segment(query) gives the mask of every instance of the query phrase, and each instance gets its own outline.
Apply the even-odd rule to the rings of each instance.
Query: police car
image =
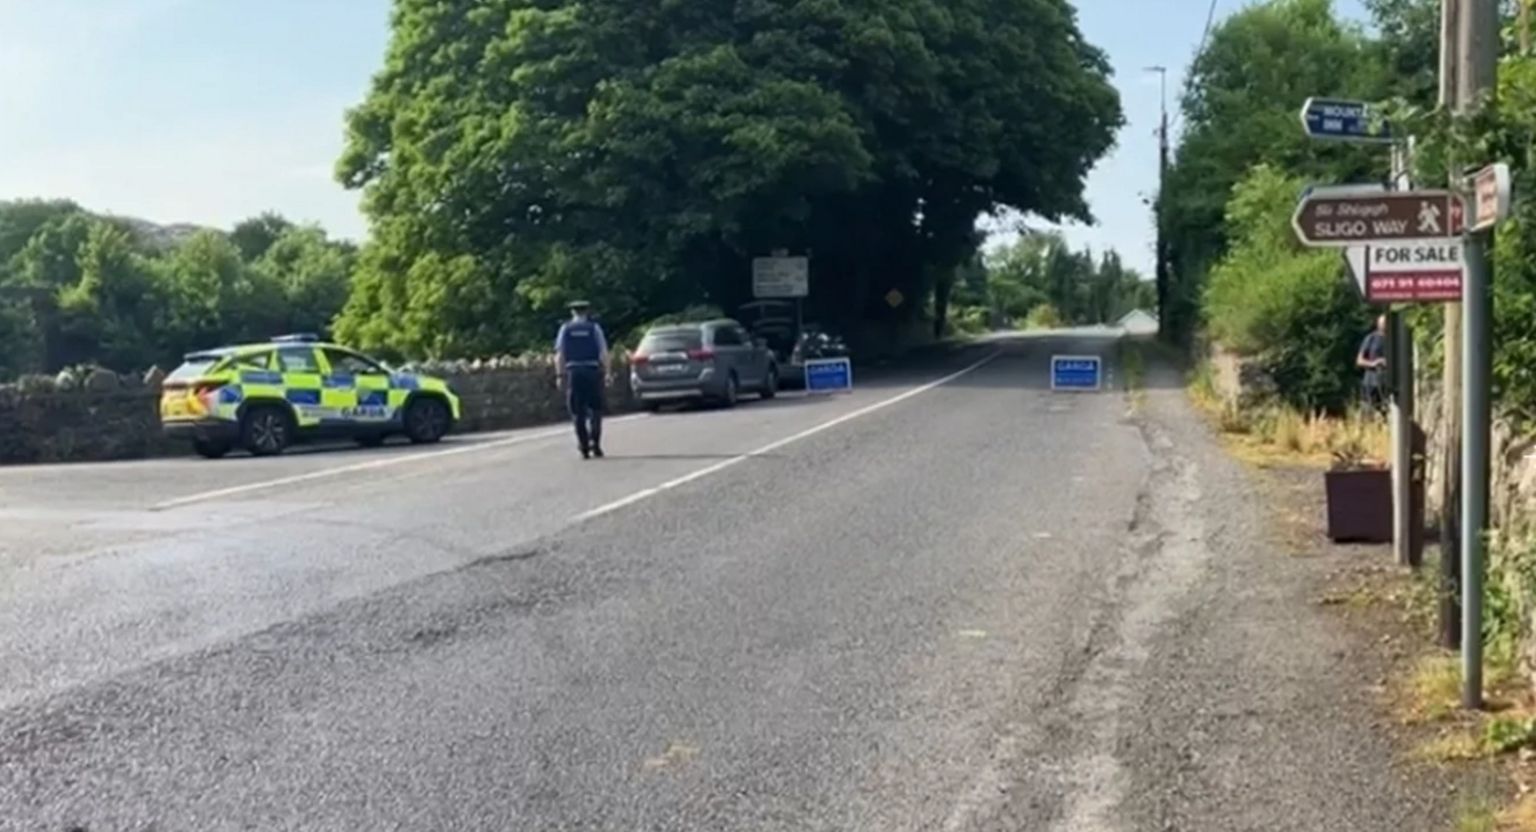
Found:
[[[237,446],[259,456],[280,454],[292,443],[312,438],[349,437],[366,446],[381,445],[390,435],[402,435],[417,443],[434,443],[449,432],[460,416],[460,400],[445,380],[393,371],[367,356],[307,334],[276,337],[269,342],[221,348],[191,354],[163,381],[160,408],[162,427],[167,436],[190,440],[196,452],[207,458],[220,458]]]

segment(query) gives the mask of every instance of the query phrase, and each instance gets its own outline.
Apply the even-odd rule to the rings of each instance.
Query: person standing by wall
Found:
[[[609,372],[610,355],[604,333],[600,325],[590,319],[590,304],[585,301],[575,301],[570,304],[572,319],[561,326],[555,342],[557,382],[566,394],[569,412],[573,420],[580,453],[584,459],[604,456],[602,445],[602,417],[605,381]]]
[[[1386,354],[1386,340],[1387,318],[1384,314],[1377,317],[1374,329],[1365,336],[1357,352],[1356,365],[1362,372],[1361,386],[1362,404],[1370,411],[1377,413],[1385,412],[1386,400],[1385,382],[1387,361]]]

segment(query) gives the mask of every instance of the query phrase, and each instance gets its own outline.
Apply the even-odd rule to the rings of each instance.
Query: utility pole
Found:
[[[1416,486],[1422,475],[1422,469],[1415,457],[1415,416],[1414,353],[1411,330],[1402,310],[1389,308],[1387,313],[1388,329],[1388,364],[1392,379],[1392,393],[1389,410],[1392,452],[1391,464],[1393,499],[1393,542],[1395,558],[1399,565],[1417,569],[1420,565],[1422,549],[1422,490]],[[1391,170],[1389,191],[1412,191],[1412,159],[1415,145],[1413,136],[1394,140],[1391,149]]]
[[[1171,334],[1168,304],[1169,284],[1169,261],[1164,226],[1165,191],[1169,158],[1169,136],[1166,91],[1167,68],[1162,66],[1146,67],[1146,72],[1157,72],[1160,77],[1160,106],[1161,116],[1158,130],[1159,146],[1159,180],[1155,216],[1156,226],[1156,249],[1155,280],[1160,334],[1166,341]]]
[[[1461,304],[1449,303],[1444,306],[1443,334],[1442,417],[1444,445],[1441,473],[1441,571],[1439,616],[1441,643],[1446,649],[1458,649],[1461,644],[1461,611],[1459,600],[1461,585],[1460,528],[1460,481],[1461,321]],[[1442,109],[1459,110],[1458,78],[1461,73],[1459,41],[1460,0],[1442,0],[1439,102]]]
[[[1475,231],[1466,235],[1462,365],[1463,411],[1461,548],[1463,561],[1462,602],[1463,707],[1474,709],[1482,706],[1482,596],[1488,510],[1489,473],[1492,282],[1490,255],[1492,231]],[[1474,114],[1495,87],[1499,42],[1500,12],[1498,0],[1463,0],[1460,10],[1457,91],[1457,115]],[[1451,173],[1460,180],[1460,172],[1454,167]]]

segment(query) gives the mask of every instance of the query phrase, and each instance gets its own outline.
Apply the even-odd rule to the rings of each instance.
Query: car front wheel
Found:
[[[451,416],[447,407],[443,402],[435,398],[418,398],[410,404],[404,416],[406,434],[413,443],[426,444],[438,442],[448,432],[451,422]]]

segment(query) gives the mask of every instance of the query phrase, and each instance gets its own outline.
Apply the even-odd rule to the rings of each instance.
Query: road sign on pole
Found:
[[[1463,247],[1461,238],[1438,238],[1433,239],[1374,244],[1368,248],[1365,288],[1367,302],[1378,304],[1398,302],[1456,302],[1461,300],[1464,270]]]
[[[756,298],[797,298],[808,296],[808,257],[773,256],[754,258],[752,265],[753,289]]]
[[[1312,97],[1307,99],[1301,111],[1301,121],[1306,134],[1315,139],[1329,139],[1375,143],[1386,143],[1392,141],[1389,125],[1375,114],[1371,105],[1364,102]]]
[[[1462,199],[1447,191],[1411,191],[1337,195],[1324,191],[1305,194],[1293,218],[1293,226],[1303,245],[1318,247],[1345,247],[1383,242],[1451,237],[1459,234],[1465,211]]]
[[[1511,178],[1509,166],[1503,163],[1496,163],[1480,170],[1472,176],[1473,214],[1469,227],[1469,231],[1476,232],[1488,230],[1509,215],[1511,202]]]

